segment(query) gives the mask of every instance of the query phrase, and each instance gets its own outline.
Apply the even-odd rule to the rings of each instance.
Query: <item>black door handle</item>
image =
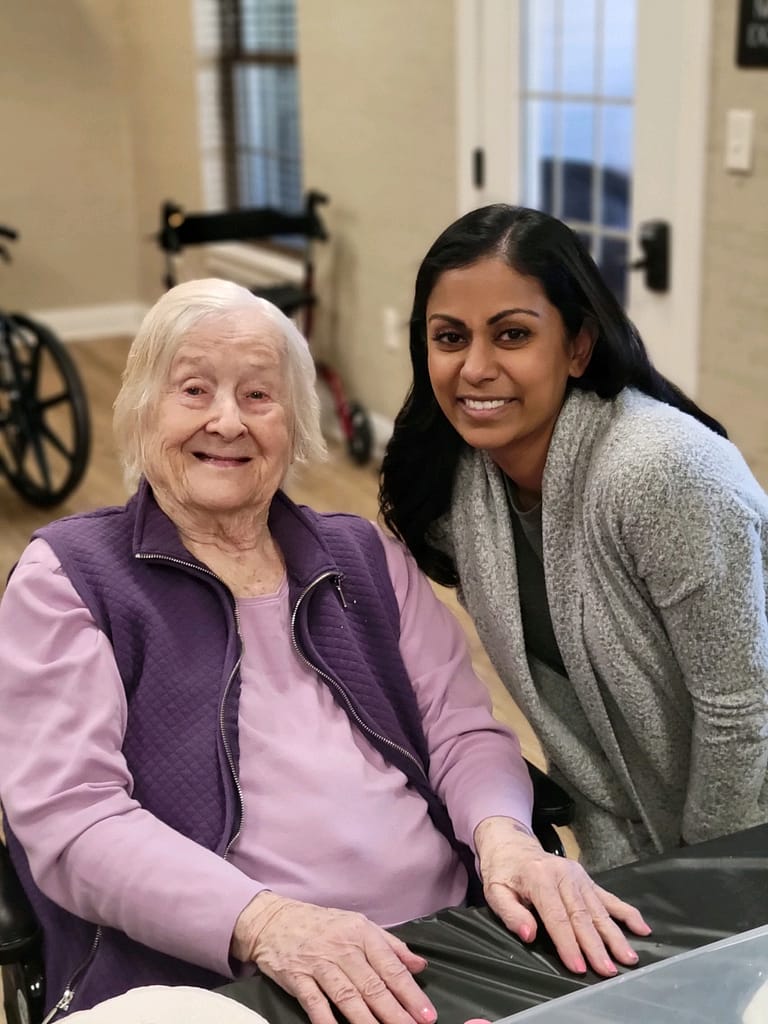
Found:
[[[644,257],[629,264],[629,269],[634,270],[643,269],[645,276],[645,284],[648,289],[657,292],[665,292],[669,290],[670,282],[670,255],[671,229],[668,222],[660,220],[653,220],[640,223],[639,236],[639,243],[644,253]]]

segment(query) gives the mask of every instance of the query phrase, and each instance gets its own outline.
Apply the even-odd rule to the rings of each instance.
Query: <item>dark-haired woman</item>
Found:
[[[424,572],[442,584],[457,586],[496,669],[543,743],[551,772],[575,797],[575,831],[586,867],[596,870],[768,821],[768,618],[768,499],[722,427],[653,368],[640,338],[574,233],[559,221],[533,210],[496,204],[467,214],[435,241],[418,271],[411,323],[412,388],[398,417],[382,470],[381,503],[386,523],[409,547]]]

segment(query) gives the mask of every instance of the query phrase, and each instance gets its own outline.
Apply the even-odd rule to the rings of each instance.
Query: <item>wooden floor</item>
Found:
[[[54,518],[104,505],[124,503],[126,497],[111,435],[111,406],[117,391],[129,344],[127,339],[109,339],[71,345],[70,350],[79,368],[88,396],[92,422],[93,448],[86,476],[77,491],[64,503],[53,510],[37,510],[19,498],[4,480],[0,480],[0,578],[3,582],[34,530]],[[375,467],[355,467],[340,450],[333,450],[328,463],[303,470],[287,486],[290,496],[321,511],[348,511],[373,519],[377,516],[377,479]],[[467,636],[475,669],[489,688],[497,717],[513,727],[519,735],[524,754],[535,763],[543,765],[540,747],[530,728],[494,672],[468,617],[458,604],[453,593],[437,587],[436,591],[460,620]]]

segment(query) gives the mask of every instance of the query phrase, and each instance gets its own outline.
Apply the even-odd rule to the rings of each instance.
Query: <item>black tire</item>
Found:
[[[14,314],[0,323],[0,469],[14,489],[30,503],[39,507],[50,507],[63,501],[80,482],[86,469],[90,451],[90,419],[86,395],[76,366],[66,348],[48,328],[20,314]]]
[[[371,422],[367,412],[359,403],[352,402],[349,406],[351,432],[347,440],[347,447],[349,455],[355,463],[362,465],[367,463],[371,457],[373,445],[373,432]]]

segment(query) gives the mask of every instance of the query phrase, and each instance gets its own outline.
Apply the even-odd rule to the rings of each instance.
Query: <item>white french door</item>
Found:
[[[702,230],[711,0],[456,0],[459,99],[458,162],[460,212],[489,202],[508,201],[543,209],[568,222],[589,246],[608,281],[637,324],[658,368],[691,394],[697,389]],[[638,243],[642,225],[652,221],[670,226],[669,288],[662,291],[649,287],[644,273],[626,268],[645,254]]]

